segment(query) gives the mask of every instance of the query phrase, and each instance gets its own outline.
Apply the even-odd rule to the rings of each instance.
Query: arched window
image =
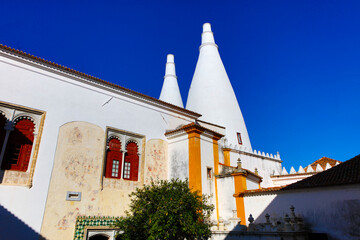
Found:
[[[123,178],[128,180],[137,181],[138,179],[139,159],[138,152],[138,148],[137,144],[133,142],[129,142],[126,147],[126,148],[127,151],[125,155],[124,166]]]
[[[106,166],[105,177],[110,178],[120,178],[122,163],[121,143],[118,139],[114,138],[111,138],[108,143],[107,161]]]
[[[10,134],[6,149],[5,155],[3,161],[2,168],[8,170],[27,171],[31,155],[31,152],[34,139],[34,132],[35,126],[33,122],[28,119],[21,119],[15,123],[14,130]]]

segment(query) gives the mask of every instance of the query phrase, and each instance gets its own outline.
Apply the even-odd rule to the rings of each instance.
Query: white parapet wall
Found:
[[[319,233],[328,233],[334,239],[339,239],[343,240],[350,239],[359,239],[360,234],[358,224],[360,208],[360,185],[356,185],[336,186],[310,189],[288,190],[284,190],[269,192],[262,192],[244,196],[246,218],[252,213],[256,223],[265,221],[265,215],[269,213],[271,222],[289,213],[289,208],[292,204],[295,208],[295,214],[301,214],[304,218],[305,224],[310,224],[312,231]]]
[[[274,186],[272,181],[270,177],[276,172],[281,172],[281,165],[282,161],[279,153],[273,155],[273,154],[266,153],[256,150],[252,150],[241,145],[233,145],[227,143],[226,139],[223,139],[219,144],[221,147],[220,162],[223,163],[224,161],[224,157],[222,153],[223,149],[230,149],[230,166],[237,166],[237,160],[240,158],[242,165],[242,167],[253,172],[257,169],[258,173],[263,179],[261,183],[261,187],[270,187]]]

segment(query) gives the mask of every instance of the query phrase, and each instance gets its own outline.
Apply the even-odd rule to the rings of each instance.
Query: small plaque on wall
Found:
[[[68,191],[66,195],[66,200],[69,201],[81,201],[81,192],[76,192]]]

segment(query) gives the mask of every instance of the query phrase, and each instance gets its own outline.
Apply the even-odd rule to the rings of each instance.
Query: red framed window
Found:
[[[241,146],[242,144],[242,142],[241,133],[237,132],[237,136],[238,142]]]
[[[10,134],[9,139],[7,143],[5,155],[3,161],[2,168],[8,170],[27,171],[31,155],[32,145],[33,147],[35,125],[31,120],[27,119],[20,119],[15,125],[14,130]]]
[[[113,138],[109,140],[108,145],[108,149],[106,163],[105,177],[108,178],[120,178],[122,163],[121,143],[118,139],[114,138]]]
[[[124,163],[124,167],[123,178],[128,180],[137,181],[138,179],[139,160],[138,151],[138,147],[136,143],[132,142],[131,142],[127,144],[126,149],[127,151],[125,155]]]

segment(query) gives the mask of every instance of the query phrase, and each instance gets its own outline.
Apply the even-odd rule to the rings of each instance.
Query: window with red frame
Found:
[[[114,138],[111,138],[108,143],[108,147],[106,163],[105,177],[108,178],[120,178],[122,163],[121,143],[118,139]]]
[[[17,121],[14,127],[14,129],[10,134],[9,139],[7,143],[5,155],[3,161],[2,168],[8,170],[27,171],[31,155],[31,152],[34,139],[34,133],[35,125],[31,120],[27,119],[22,119]]]
[[[131,142],[127,144],[126,149],[127,151],[125,155],[124,163],[124,167],[123,178],[127,180],[137,181],[138,179],[139,160],[138,151],[138,147],[136,143],[132,142]]]
[[[238,132],[237,135],[238,142],[241,146],[242,144],[242,142],[241,133]]]

